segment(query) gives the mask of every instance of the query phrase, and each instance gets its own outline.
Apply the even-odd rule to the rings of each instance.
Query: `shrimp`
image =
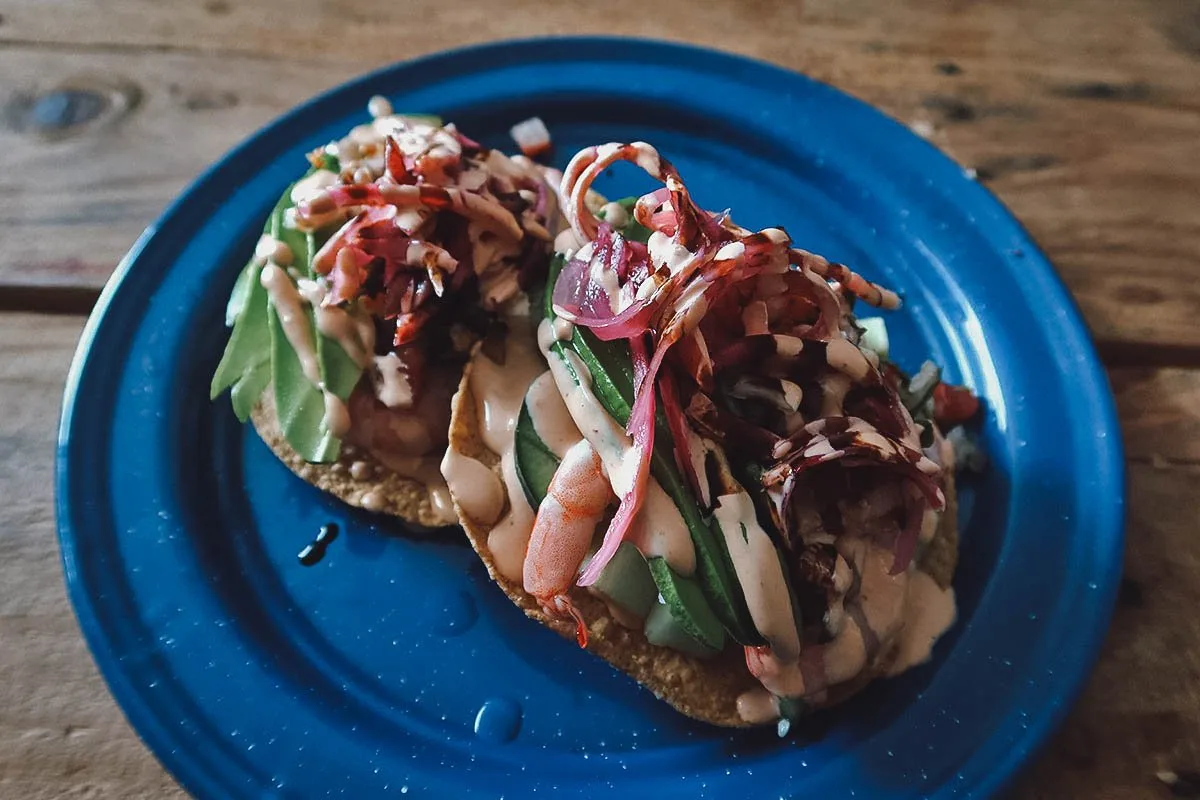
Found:
[[[523,588],[536,598],[545,614],[558,619],[574,619],[578,646],[586,648],[589,639],[586,623],[567,595],[591,544],[595,531],[614,495],[600,458],[585,438],[572,446],[565,454],[549,485],[547,495],[540,504],[526,551],[523,569]]]

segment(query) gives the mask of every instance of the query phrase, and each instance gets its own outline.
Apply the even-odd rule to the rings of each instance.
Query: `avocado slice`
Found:
[[[231,390],[231,401],[237,418],[244,423],[269,384],[274,387],[277,415],[286,440],[307,461],[319,464],[337,460],[341,441],[324,429],[324,396],[304,375],[260,279],[262,265],[253,257],[236,280],[227,308],[226,319],[234,328],[210,386],[210,396],[214,399],[227,388]],[[338,342],[318,332],[312,308],[306,309],[323,385],[344,402],[361,379],[363,368],[348,355]],[[284,226],[284,212],[293,206],[291,196],[292,184],[285,190],[269,217],[263,232],[286,244],[293,253],[295,267],[303,277],[314,278],[311,258],[330,233],[307,233]]]

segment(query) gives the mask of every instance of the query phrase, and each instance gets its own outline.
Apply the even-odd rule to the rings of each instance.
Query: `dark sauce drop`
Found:
[[[302,566],[312,566],[318,563],[324,558],[328,545],[337,538],[339,531],[337,523],[329,523],[321,527],[315,539],[301,550],[298,554],[298,560]]]

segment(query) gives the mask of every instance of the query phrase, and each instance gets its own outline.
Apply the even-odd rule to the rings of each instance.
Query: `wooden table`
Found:
[[[919,129],[996,191],[1041,243],[1071,288],[1095,335],[1117,395],[1128,452],[1129,508],[1127,569],[1116,617],[1100,664],[1069,722],[1015,791],[1020,798],[1152,798],[1172,795],[1156,772],[1177,770],[1176,796],[1200,796],[1200,567],[1196,493],[1200,491],[1200,87],[1200,3],[1193,0],[1026,0],[1019,2],[832,0],[610,1],[573,9],[524,0],[475,1],[292,0],[286,5],[235,0],[172,4],[150,0],[5,0],[0,6],[0,152],[4,153],[0,193],[0,495],[0,798],[161,798],[181,793],[127,726],[93,667],[64,596],[55,543],[51,485],[57,409],[65,374],[84,316],[122,253],[186,182],[244,136],[297,102],[368,69],[405,57],[493,38],[562,33],[619,33],[698,42],[770,60],[838,85]]]

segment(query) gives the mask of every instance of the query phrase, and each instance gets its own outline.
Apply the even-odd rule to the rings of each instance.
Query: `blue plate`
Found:
[[[135,245],[106,290],[82,340],[67,388],[58,460],[59,527],[66,577],[83,632],[115,697],[148,745],[190,791],[211,798],[396,795],[411,797],[984,797],[1002,787],[1062,718],[1098,652],[1120,571],[1123,479],[1118,429],[1104,375],[1070,297],[1027,235],[998,202],[947,158],[892,120],[829,87],[766,64],[675,44],[611,39],[558,39],[485,45],[389,67],[304,104],[243,144],[197,181]],[[581,146],[611,140],[647,139],[675,162],[704,207],[731,208],[745,226],[785,225],[797,241],[903,291],[908,304],[890,320],[896,358],[910,369],[929,356],[985,397],[989,472],[963,486],[959,624],[936,648],[933,663],[873,688],[784,741],[769,731],[729,732],[683,719],[624,676],[524,618],[489,581],[459,536],[408,535],[394,521],[344,507],[291,475],[231,412],[227,399],[208,403],[208,383],[226,339],[224,301],[274,199],[305,167],[303,155],[365,119],[366,100],[378,92],[404,110],[440,113],[489,145],[508,146],[507,127],[536,113],[554,134],[560,164]],[[317,567],[301,567],[296,553],[330,520],[344,531]],[[614,197],[649,186],[631,169],[619,168],[598,187]]]

